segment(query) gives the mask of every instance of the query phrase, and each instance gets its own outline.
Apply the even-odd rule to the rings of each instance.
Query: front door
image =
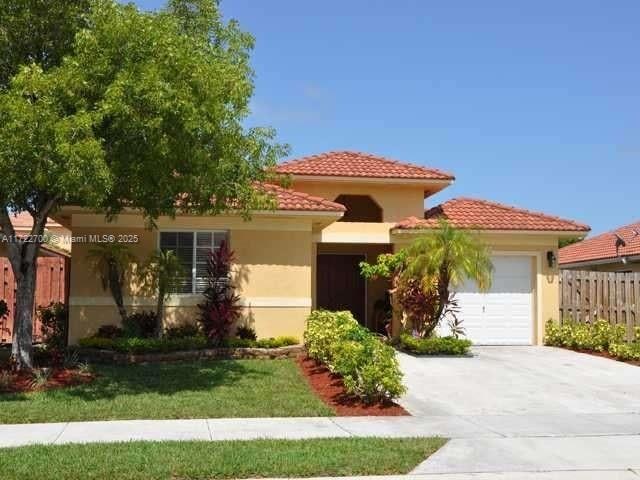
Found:
[[[361,324],[365,325],[365,280],[360,274],[359,262],[366,260],[364,255],[320,254],[317,257],[317,308],[336,311],[348,309]]]

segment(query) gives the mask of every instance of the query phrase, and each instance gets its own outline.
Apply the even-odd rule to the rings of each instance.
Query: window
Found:
[[[207,261],[209,253],[212,249],[217,249],[228,237],[228,233],[224,231],[204,231],[192,232],[162,231],[160,235],[160,249],[164,251],[173,250],[183,267],[186,274],[178,283],[175,293],[189,294],[196,293],[201,293],[205,290],[207,283]]]
[[[338,221],[347,222],[373,222],[377,223],[382,222],[382,209],[369,195],[347,195],[343,194],[338,196],[334,201],[343,205],[346,207],[346,211],[342,218]]]

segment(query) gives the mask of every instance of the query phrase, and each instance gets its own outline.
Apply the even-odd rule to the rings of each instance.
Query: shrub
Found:
[[[219,248],[210,252],[207,262],[207,287],[203,293],[204,302],[198,305],[201,313],[199,320],[205,334],[214,345],[218,345],[228,338],[232,326],[240,318],[242,311],[239,295],[235,293],[235,288],[231,280],[231,267],[234,261],[234,253],[228,247],[227,243],[223,242]]]
[[[62,351],[66,348],[67,342],[68,310],[64,303],[58,302],[53,302],[45,307],[38,307],[37,314],[41,324],[41,331],[43,342],[48,350],[52,350]]]
[[[252,340],[257,340],[257,336],[254,328],[247,326],[241,326],[236,329],[235,335],[239,338],[241,339]]]
[[[5,391],[10,389],[10,388],[13,384],[15,376],[14,374],[8,371],[0,371],[0,391]]]
[[[609,349],[609,353],[615,357],[619,360],[624,361],[640,361],[640,343],[635,342],[633,343],[626,343],[612,344]]]
[[[282,337],[266,338],[258,340],[245,339],[241,338],[231,338],[224,341],[223,346],[230,348],[277,348],[287,346],[296,345],[300,343],[297,338],[289,336],[280,336]]]
[[[327,365],[330,370],[342,376],[346,391],[361,398],[366,402],[388,400],[400,396],[405,390],[402,384],[402,374],[393,348],[383,343],[377,336],[358,324],[350,312],[332,312],[319,310],[312,312],[308,319],[304,337],[309,356]]]
[[[605,320],[597,320],[592,323],[579,323],[572,321],[564,321],[561,325],[549,320],[546,325],[544,341],[545,345],[562,347],[574,349],[590,350],[602,352],[608,351],[610,345],[623,343],[625,335],[625,325],[613,325]]]
[[[199,336],[202,334],[200,327],[196,324],[192,323],[183,323],[185,324],[169,327],[165,329],[165,338],[179,338]]]
[[[103,325],[98,328],[95,337],[106,339],[111,339],[118,338],[124,336],[124,332],[122,328],[114,325]]]
[[[449,336],[444,337],[417,338],[405,333],[400,335],[398,346],[403,350],[420,355],[467,355],[472,344],[471,340],[457,338]]]
[[[95,337],[81,338],[78,342],[81,347],[111,350],[123,353],[139,354],[148,353],[163,353],[184,350],[193,350],[202,349],[207,347],[207,342],[205,336],[197,336],[193,337],[173,338],[174,339],[164,338],[160,339],[154,338],[122,338],[108,339]]]
[[[152,311],[142,311],[138,312],[135,312],[127,316],[123,322],[124,337],[149,338],[153,338],[156,330],[157,320],[157,313]]]

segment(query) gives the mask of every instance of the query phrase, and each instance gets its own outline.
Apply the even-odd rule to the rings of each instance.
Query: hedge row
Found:
[[[310,357],[325,364],[331,371],[342,376],[347,392],[357,396],[369,403],[397,398],[405,391],[402,381],[402,376],[394,349],[386,344],[356,321],[350,312],[332,312],[319,310],[313,312],[308,318],[304,341]]]
[[[164,337],[159,339],[153,338],[111,338],[91,337],[83,338],[78,341],[79,346],[86,348],[94,348],[132,354],[163,353],[185,350],[199,350],[211,347],[204,335],[175,338]],[[299,344],[298,340],[293,337],[278,337],[256,340],[239,339],[235,338],[227,340],[223,346],[227,348],[275,348]]]
[[[467,355],[472,344],[471,340],[451,337],[452,336],[442,337],[418,338],[406,333],[400,335],[398,342],[398,347],[402,350],[419,355]]]
[[[580,323],[572,321],[564,321],[561,325],[549,320],[546,325],[544,341],[545,345],[581,350],[601,352],[606,352],[618,359],[623,361],[632,360],[640,360],[640,327],[636,327],[634,341],[629,343],[624,342],[626,327],[620,324],[614,325],[605,320],[598,320],[592,323]]]

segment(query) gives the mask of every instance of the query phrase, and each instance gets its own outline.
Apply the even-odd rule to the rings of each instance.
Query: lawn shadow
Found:
[[[119,366],[102,366],[96,367],[97,379],[91,383],[66,389],[52,390],[46,393],[59,398],[68,397],[78,398],[87,401],[93,401],[113,398],[117,396],[154,393],[166,396],[170,396],[186,392],[198,392],[209,391],[221,385],[230,386],[239,381],[257,380],[271,373],[235,360],[205,360],[197,361]]]

